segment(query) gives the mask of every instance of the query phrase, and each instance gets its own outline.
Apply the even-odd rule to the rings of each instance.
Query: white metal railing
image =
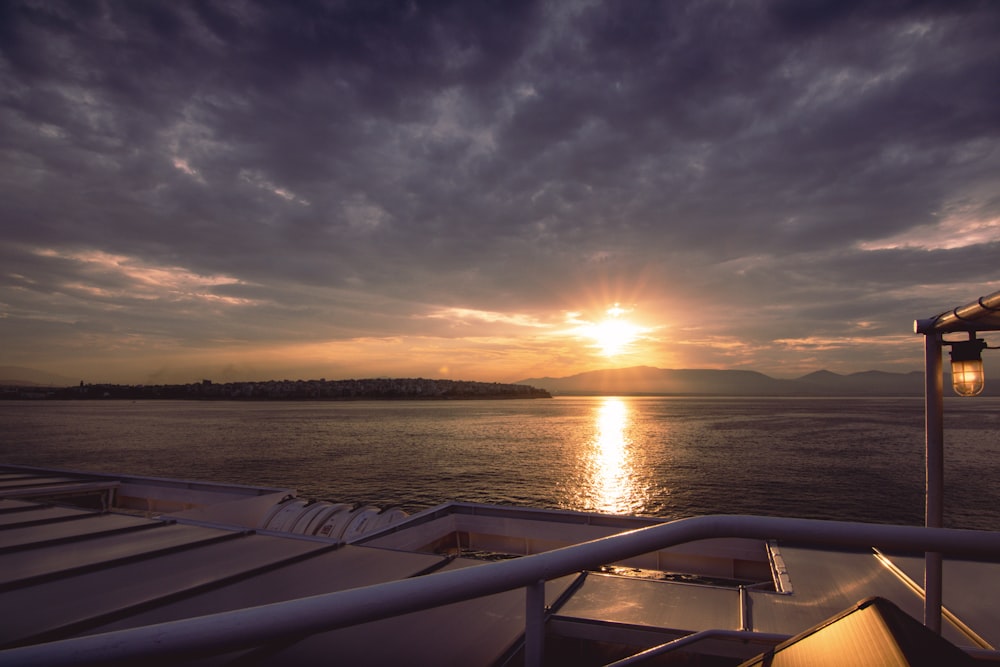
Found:
[[[0,665],[17,667],[98,664],[141,660],[155,656],[158,660],[220,654],[313,634],[521,588],[526,588],[525,661],[527,665],[541,665],[544,631],[544,581],[687,542],[724,537],[789,540],[820,546],[896,549],[1000,560],[1000,532],[735,515],[712,515],[669,522],[529,556],[315,596],[154,625],[0,651]]]

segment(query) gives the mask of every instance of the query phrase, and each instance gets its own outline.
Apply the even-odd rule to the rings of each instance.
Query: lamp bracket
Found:
[[[957,341],[948,344],[952,347],[951,356],[952,361],[976,361],[981,360],[981,354],[982,350],[987,348],[987,344],[984,340],[976,338],[974,333],[970,333],[970,339],[966,341]]]

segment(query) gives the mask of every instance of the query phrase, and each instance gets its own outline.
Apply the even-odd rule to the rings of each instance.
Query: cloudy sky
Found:
[[[668,368],[743,368],[789,378],[819,369],[908,371],[922,368],[922,342],[911,323],[1000,288],[1000,2],[894,1],[450,2],[7,1],[0,10],[0,365],[30,367],[92,382],[131,383],[408,376],[504,381],[642,364]]]

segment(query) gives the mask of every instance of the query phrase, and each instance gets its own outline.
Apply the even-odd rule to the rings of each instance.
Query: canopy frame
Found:
[[[944,340],[944,334],[960,332],[974,333],[1000,330],[1000,290],[965,305],[957,307],[930,318],[914,320],[914,333],[925,335],[925,526],[939,528],[943,522],[944,469],[943,406],[943,367],[942,358],[943,346],[950,344]],[[924,625],[937,633],[941,633],[942,583],[942,557],[940,552],[926,552],[925,557],[924,591],[925,595]]]

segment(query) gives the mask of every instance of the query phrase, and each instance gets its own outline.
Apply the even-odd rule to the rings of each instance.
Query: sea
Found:
[[[922,398],[564,397],[521,400],[311,402],[92,401],[0,401],[0,463],[291,488],[304,497],[398,507],[412,513],[452,500],[506,505],[673,518],[719,513],[750,514],[921,525],[924,511],[924,414]],[[1000,531],[1000,398],[954,399],[945,399],[945,522],[946,526]]]

